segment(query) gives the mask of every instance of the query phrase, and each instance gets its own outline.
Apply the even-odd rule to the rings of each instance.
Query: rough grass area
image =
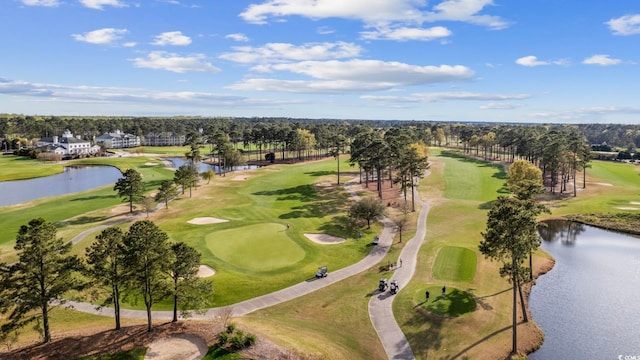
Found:
[[[137,348],[127,351],[119,352],[112,354],[106,354],[82,357],[77,360],[144,360],[147,349],[143,347],[144,348]]]
[[[457,317],[476,310],[476,301],[472,295],[464,291],[459,290],[455,288],[446,287],[446,292],[443,296],[441,285],[428,285],[425,291],[429,291],[430,297],[427,302],[425,292],[416,292],[414,295],[414,302],[421,308],[431,313],[447,317]]]
[[[477,259],[476,258],[476,253],[469,249],[461,247],[451,246],[445,246],[439,251],[433,266],[433,277],[438,280],[455,281],[469,281],[473,280],[475,273]]]
[[[206,239],[207,244],[213,255],[238,268],[259,272],[276,270],[296,263],[304,258],[305,252],[298,244],[289,238],[286,225],[271,223],[264,223],[226,230],[210,234]]]
[[[572,214],[565,217],[569,220],[610,230],[620,231],[631,234],[640,235],[640,213],[589,213],[585,214]]]

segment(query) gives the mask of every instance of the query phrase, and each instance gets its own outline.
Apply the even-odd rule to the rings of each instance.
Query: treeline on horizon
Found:
[[[299,129],[304,129],[316,134],[316,138],[322,138],[319,133],[335,134],[337,132],[349,138],[358,133],[362,127],[385,129],[403,127],[410,127],[415,129],[425,143],[435,145],[445,145],[454,140],[463,140],[474,136],[481,137],[490,132],[500,138],[502,133],[524,128],[543,130],[576,131],[582,135],[587,143],[593,145],[607,144],[611,148],[633,152],[640,147],[640,125],[624,124],[549,124],[517,123],[447,122],[428,120],[423,121],[391,120],[320,119],[302,118],[255,117],[251,118],[235,117],[197,117],[183,116],[161,117],[87,116],[37,116],[6,114],[0,114],[0,138],[8,140],[30,140],[60,135],[66,130],[70,130],[74,135],[90,140],[97,136],[118,130],[140,136],[152,133],[170,132],[179,135],[187,135],[200,130],[205,134],[220,131],[229,135],[231,141],[244,142],[256,142],[256,137],[266,139],[272,136],[282,137],[284,132]]]

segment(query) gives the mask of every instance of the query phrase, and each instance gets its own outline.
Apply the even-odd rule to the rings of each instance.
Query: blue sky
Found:
[[[532,1],[495,0],[141,0],[3,0],[0,15],[0,112],[33,115],[119,115],[142,116],[176,115],[374,119],[556,123],[640,123],[640,69],[640,2],[628,0],[538,0]]]

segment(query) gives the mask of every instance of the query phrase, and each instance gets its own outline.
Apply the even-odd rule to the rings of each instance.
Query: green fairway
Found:
[[[474,276],[477,261],[475,252],[467,248],[450,246],[444,246],[438,253],[433,266],[433,275],[434,279],[452,281],[472,281]]]
[[[58,162],[47,162],[47,163],[26,157],[16,156],[9,155],[11,156],[0,156],[0,168],[3,170],[0,173],[0,181],[20,180],[25,179],[47,176],[63,172],[64,168],[64,165]]]
[[[260,272],[271,271],[292,265],[303,259],[305,255],[305,251],[287,236],[287,227],[281,224],[271,223],[264,223],[215,232],[206,237],[207,246],[215,256],[237,268]]]

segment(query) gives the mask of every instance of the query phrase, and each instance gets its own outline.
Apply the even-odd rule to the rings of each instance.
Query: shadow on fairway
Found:
[[[96,195],[92,196],[82,197],[70,199],[69,201],[88,201],[100,199],[116,199],[116,195]]]
[[[272,190],[268,190],[255,192],[251,195],[264,196],[276,196],[278,201],[289,200],[307,202],[315,200],[316,196],[316,192],[313,186],[308,184],[282,189]]]
[[[306,175],[308,175],[316,177],[323,176],[334,175],[337,173],[334,171],[330,171],[324,170],[326,171],[321,171],[305,172]]]

